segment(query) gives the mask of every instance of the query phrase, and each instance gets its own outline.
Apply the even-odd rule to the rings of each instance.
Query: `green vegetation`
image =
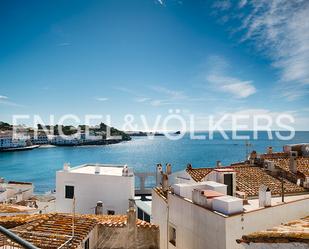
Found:
[[[0,121],[0,131],[12,130],[13,128],[13,126],[7,123],[3,122]]]
[[[110,127],[105,124],[104,123],[100,123],[100,124],[94,127],[88,127],[85,125],[80,125],[76,127],[69,125],[68,126],[58,125],[53,126],[47,125],[45,126],[41,124],[37,124],[37,128],[40,132],[45,130],[49,131],[53,130],[54,134],[55,135],[59,135],[59,131],[62,131],[64,135],[72,135],[78,132],[78,128],[79,129],[83,132],[84,132],[88,129],[91,134],[100,135],[102,135],[102,139],[106,139],[107,137],[107,131],[109,127],[110,131],[109,135],[112,136],[121,136],[122,140],[126,141],[131,140],[130,136],[124,132],[113,127]],[[3,122],[0,121],[0,131],[12,130],[13,126],[7,123]],[[33,132],[33,128],[26,128],[25,131],[32,132]]]

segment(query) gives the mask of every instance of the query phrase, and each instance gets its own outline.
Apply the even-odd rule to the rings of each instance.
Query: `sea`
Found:
[[[244,135],[249,136],[249,139],[232,139],[232,131],[226,131],[229,139],[225,139],[219,132],[214,133],[214,139],[209,139],[209,132],[200,132],[194,135],[201,135],[207,137],[202,139],[192,139],[188,133],[184,134],[182,138],[177,140],[171,140],[164,136],[156,136],[151,139],[147,137],[135,137],[130,141],[120,143],[111,145],[95,146],[67,147],[40,148],[28,151],[8,152],[4,152],[0,153],[0,176],[8,180],[33,182],[35,186],[35,192],[41,194],[49,191],[55,189],[55,181],[56,171],[62,169],[64,163],[69,163],[73,166],[90,163],[118,164],[122,165],[126,164],[130,167],[134,168],[134,172],[155,172],[156,164],[159,163],[164,164],[171,163],[173,172],[185,169],[188,162],[194,167],[213,167],[219,159],[223,165],[229,165],[232,163],[245,160],[248,152],[255,150],[259,153],[265,153],[268,146],[272,146],[274,151],[282,151],[283,146],[287,144],[304,143],[309,143],[309,131],[298,131],[292,139],[286,140],[280,140],[273,131],[271,139],[267,132],[258,132],[258,139],[253,139],[253,132],[249,131],[238,132],[238,135]],[[154,179],[150,178],[146,185],[150,187],[154,184]],[[288,136],[283,131],[281,135]]]

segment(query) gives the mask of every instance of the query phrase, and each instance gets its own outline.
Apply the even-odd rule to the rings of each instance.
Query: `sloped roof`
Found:
[[[248,196],[257,196],[259,192],[259,189],[262,184],[268,186],[273,194],[281,194],[281,181],[278,179],[270,175],[261,168],[256,166],[251,166],[247,164],[240,163],[227,167],[223,168],[230,168],[236,171],[236,178],[237,190],[247,193]],[[201,181],[211,172],[217,168],[193,168],[191,169],[187,169],[188,174],[196,181]],[[294,193],[305,192],[305,189],[287,180],[284,180],[285,193]]]
[[[90,232],[96,225],[100,225],[108,227],[118,227],[120,228],[126,226],[127,222],[127,215],[86,215],[76,214],[74,220],[74,228],[75,236],[72,237],[73,214],[50,213],[50,214],[20,215],[4,217],[0,217],[0,225],[10,229],[15,233],[24,239],[37,246],[44,249],[50,249],[57,248],[67,242],[70,248],[75,248],[87,237]],[[158,226],[141,220],[137,220],[135,225],[139,228],[152,229],[158,229]]]
[[[309,177],[309,158],[307,157],[297,157],[296,160],[297,171],[303,174],[304,176]],[[266,160],[271,161],[273,161],[275,165],[276,166],[290,173],[292,173],[290,170],[290,159],[285,157],[280,157],[282,158],[271,158]]]
[[[242,242],[247,243],[287,243],[292,242],[309,243],[309,216],[298,220],[292,221],[282,225],[263,231],[252,233],[248,235],[244,235],[241,240],[237,240],[238,243]]]

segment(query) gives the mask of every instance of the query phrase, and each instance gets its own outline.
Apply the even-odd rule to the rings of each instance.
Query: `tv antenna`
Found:
[[[245,160],[248,160],[250,152],[250,147],[251,149],[252,145],[249,140],[246,140],[245,143],[246,149],[246,153],[245,158],[246,156]]]

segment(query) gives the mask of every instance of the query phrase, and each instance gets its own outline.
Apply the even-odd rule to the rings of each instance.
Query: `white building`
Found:
[[[0,133],[0,149],[12,148],[23,147],[27,145],[26,142],[28,138],[28,137],[22,134],[14,135],[14,137],[12,132],[2,132],[4,133]]]
[[[87,164],[72,168],[71,169],[66,163],[63,170],[57,171],[56,176],[56,208],[57,212],[72,212],[74,199],[75,197],[75,212],[85,214],[94,213],[95,207],[98,201],[103,201],[103,213],[108,214],[125,214],[128,206],[128,200],[134,198],[134,177],[133,170],[125,166],[94,164]]]
[[[302,249],[309,249],[309,216],[306,217],[301,219],[289,221],[289,222],[266,230],[253,233],[244,236],[236,242],[243,244],[244,249]]]
[[[266,229],[294,219],[298,219],[308,215],[309,193],[303,188],[286,180],[284,181],[285,198],[283,203],[280,194],[281,182],[267,173],[262,168],[243,164],[220,168],[206,168],[194,169],[190,166],[187,170],[170,174],[161,172],[161,187],[154,188],[152,194],[152,222],[160,226],[160,249],[243,249],[242,245],[237,243],[237,240],[246,234]]]
[[[3,177],[0,181],[0,203],[16,203],[27,200],[34,195],[33,194],[34,187],[32,183],[24,182],[18,182],[14,181],[4,182],[4,181]]]
[[[308,215],[309,195],[302,195],[286,197],[285,203],[281,203],[280,197],[272,198],[272,207],[259,207],[259,200],[257,199],[248,201],[248,205],[243,205],[239,198],[228,196],[220,196],[220,193],[213,191],[207,197],[207,191],[203,194],[203,198],[199,202],[177,194],[168,192],[166,198],[159,189],[154,189],[152,199],[152,223],[160,225],[160,249],[243,249],[242,245],[237,244],[236,240],[246,234],[269,228],[291,220],[300,218]],[[212,197],[217,193],[219,197]],[[240,205],[242,210],[239,209]]]

